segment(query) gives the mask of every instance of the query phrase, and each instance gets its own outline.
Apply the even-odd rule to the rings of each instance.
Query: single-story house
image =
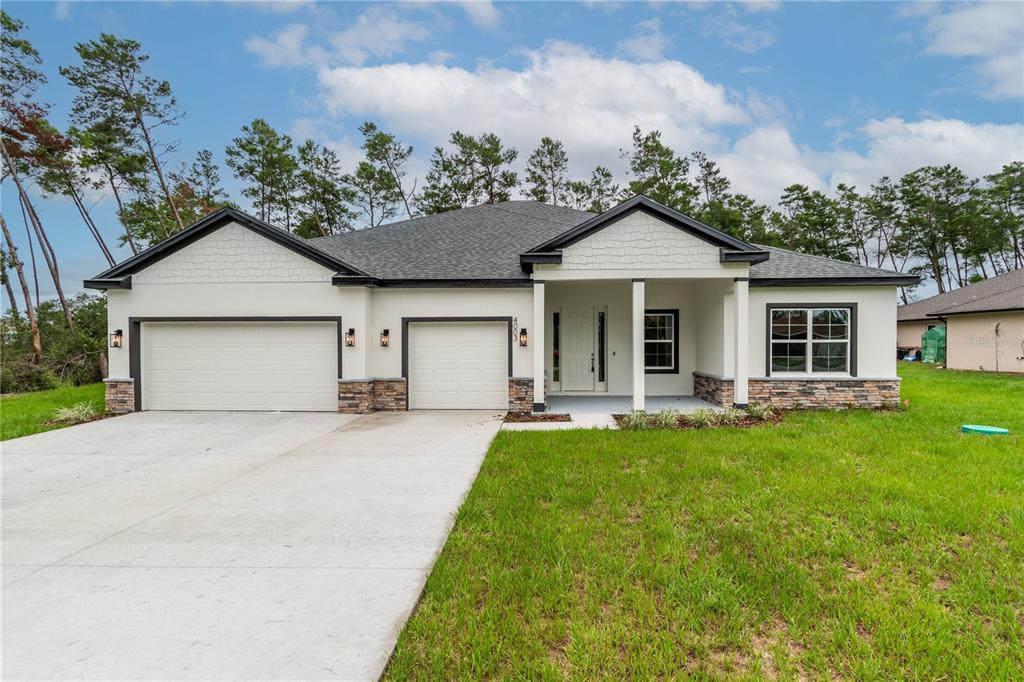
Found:
[[[546,410],[550,395],[627,395],[636,409],[643,409],[648,396],[693,396],[718,405],[744,405],[751,401],[809,407],[890,405],[900,400],[895,356],[897,287],[917,282],[915,277],[742,241],[640,195],[599,215],[527,201],[482,205],[307,241],[233,209],[221,209],[181,232],[85,282],[87,287],[107,290],[110,342],[107,402],[110,410],[324,410],[361,413],[376,410],[443,409]]]
[[[922,324],[946,325],[946,366],[953,369],[998,371],[1024,373],[1024,269],[1016,269],[991,278],[899,308],[897,312],[901,335],[904,325]],[[925,321],[914,319],[923,316]]]

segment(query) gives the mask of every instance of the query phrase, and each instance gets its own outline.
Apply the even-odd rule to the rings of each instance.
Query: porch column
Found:
[[[645,410],[645,368],[644,345],[645,297],[645,280],[635,278],[632,282],[632,338],[633,410]]]
[[[734,396],[734,404],[738,407],[744,407],[748,404],[749,347],[749,278],[743,277],[734,279],[735,321]]]
[[[533,324],[532,336],[533,350],[533,388],[534,392],[533,405],[533,412],[543,412],[545,408],[545,287],[544,281],[535,281],[533,285]]]

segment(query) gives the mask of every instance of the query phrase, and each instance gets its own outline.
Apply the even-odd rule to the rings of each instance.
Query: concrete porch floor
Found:
[[[632,409],[632,397],[627,395],[622,396],[583,394],[578,395],[562,394],[548,396],[548,412],[562,414],[570,414],[574,418],[578,415],[605,415],[626,413]],[[646,396],[646,412],[656,412],[663,409],[672,409],[682,412],[690,412],[702,408],[720,410],[721,408],[693,396]]]

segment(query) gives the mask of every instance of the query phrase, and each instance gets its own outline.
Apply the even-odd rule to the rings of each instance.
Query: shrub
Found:
[[[96,408],[91,402],[83,401],[70,406],[59,408],[55,411],[53,421],[71,424],[75,424],[85,422],[93,419],[99,414]]]
[[[679,413],[675,410],[667,408],[659,411],[650,417],[650,425],[652,428],[665,429],[670,429],[675,428],[678,422]]]
[[[707,408],[700,408],[685,415],[685,420],[692,426],[698,428],[705,428],[713,426],[717,423],[717,414],[714,410]]]
[[[745,415],[744,411],[734,408],[728,408],[716,414],[716,419],[718,425],[725,426],[733,426],[739,423]]]
[[[774,414],[774,409],[770,404],[751,402],[747,407],[747,414],[756,420],[763,421],[770,419]]]
[[[0,367],[0,393],[11,393],[44,390],[57,387],[60,383],[54,373],[47,367],[39,365],[34,365],[25,357],[5,357]]]
[[[641,430],[645,430],[649,427],[648,420],[648,416],[646,412],[642,410],[633,410],[624,415],[621,421],[621,428],[625,430],[637,431]]]

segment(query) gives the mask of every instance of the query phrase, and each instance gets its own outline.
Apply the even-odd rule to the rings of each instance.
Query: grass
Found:
[[[79,403],[86,402],[94,407],[99,415],[103,413],[104,397],[104,386],[101,382],[81,386],[60,388],[0,397],[0,440],[6,440],[72,425],[68,423],[52,423],[60,409],[76,407]]]
[[[901,366],[906,411],[790,414],[782,425],[739,429],[621,432],[502,432],[493,443],[414,614],[402,632],[385,677],[390,680],[507,678],[550,679],[748,678],[753,679],[1019,679],[1024,660],[1024,378]],[[1009,438],[960,435],[961,423],[999,424],[1012,430]]]

